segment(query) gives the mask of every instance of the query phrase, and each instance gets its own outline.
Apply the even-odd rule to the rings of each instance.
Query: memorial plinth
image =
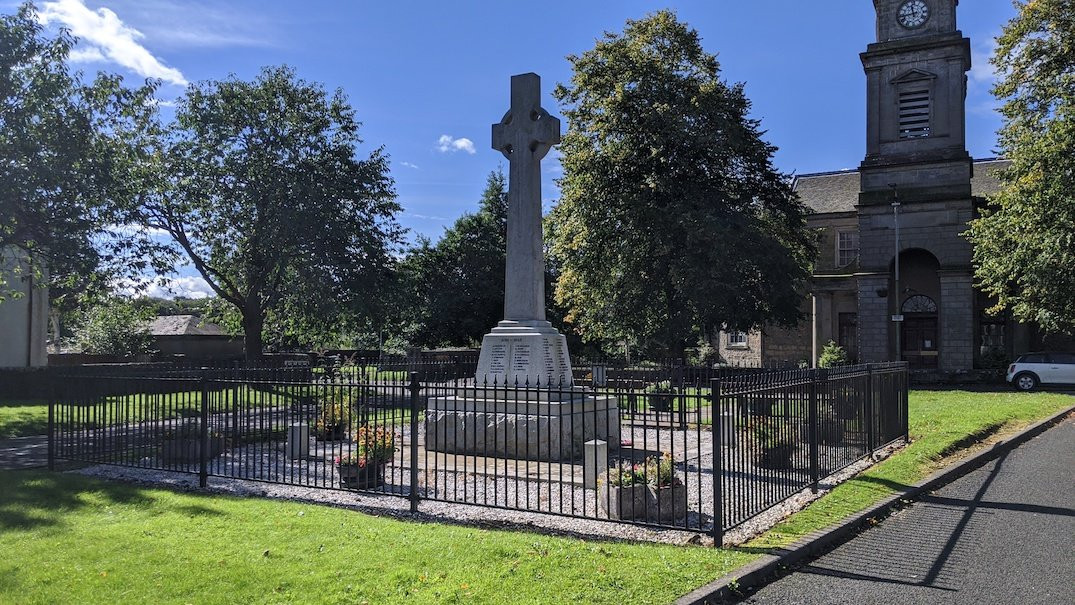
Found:
[[[535,74],[521,74],[511,79],[511,107],[500,123],[493,125],[493,147],[510,160],[509,175],[505,299],[505,319],[484,337],[473,387],[459,389],[450,396],[429,399],[426,423],[426,448],[433,451],[535,460],[571,460],[581,457],[584,443],[596,439],[608,441],[610,449],[618,448],[620,441],[619,412],[615,398],[574,388],[566,339],[546,320],[540,186],[540,161],[560,139],[559,121],[540,107],[540,78]]]
[[[617,447],[620,443],[620,424],[617,403],[614,397],[573,390],[496,388],[490,387],[459,388],[452,396],[431,399],[428,405],[425,429],[425,443],[428,450],[471,455],[545,461],[567,461],[581,459],[586,441],[601,439]]]

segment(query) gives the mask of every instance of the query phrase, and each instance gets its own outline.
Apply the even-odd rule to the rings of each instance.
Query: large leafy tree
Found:
[[[126,228],[152,171],[153,136],[156,126],[155,82],[136,88],[125,87],[118,75],[100,74],[88,84],[79,73],[71,73],[66,60],[75,40],[65,31],[48,38],[31,4],[27,3],[14,14],[0,16],[0,159],[0,257],[0,265],[30,260],[22,266],[41,275],[46,267],[56,295],[70,298],[102,290],[121,274],[138,274],[154,262],[161,264],[167,260],[144,234]],[[0,295],[4,292],[4,273],[0,271]]]
[[[503,317],[505,278],[507,187],[503,173],[498,170],[490,173],[477,212],[460,217],[435,244],[427,239],[422,238],[401,264],[402,294],[408,302],[403,307],[410,329],[407,338],[411,344],[419,346],[474,345]]]
[[[168,132],[160,195],[144,205],[144,224],[166,231],[222,301],[232,306],[241,317],[249,361],[262,356],[267,316],[287,319],[274,322],[276,329],[330,330],[355,316],[376,312],[380,288],[389,275],[394,252],[403,234],[394,217],[398,209],[384,151],[379,148],[363,159],[357,156],[359,122],[341,90],[328,95],[322,86],[299,79],[290,67],[265,68],[253,82],[231,78],[192,85],[178,103],[175,122]]]
[[[759,122],[749,117],[750,103],[741,84],[730,85],[721,80],[718,60],[702,49],[698,34],[666,10],[636,21],[628,21],[622,34],[607,33],[592,50],[569,58],[575,71],[569,84],[558,86],[555,93],[570,124],[562,144],[564,175],[560,182],[562,196],[552,215],[553,251],[562,269],[555,296],[568,312],[567,317],[588,341],[611,343],[634,339],[666,354],[680,356],[686,344],[706,327],[753,328],[770,323],[788,325],[798,321],[803,287],[815,249],[805,223],[805,209],[791,191],[788,178],[776,171],[771,161],[775,148],[763,141]]]
[[[1005,103],[1001,109],[1005,122],[999,134],[1000,150],[1012,163],[1001,175],[1002,188],[971,226],[969,234],[975,245],[976,272],[982,288],[999,300],[998,309],[1009,308],[1018,319],[1035,322],[1049,331],[1075,331],[1075,4],[1067,0],[1040,0],[1016,3],[1020,14],[1005,26],[992,61],[1001,76],[993,92]]]

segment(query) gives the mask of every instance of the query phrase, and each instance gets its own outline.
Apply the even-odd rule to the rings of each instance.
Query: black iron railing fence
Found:
[[[55,379],[56,391],[49,413],[49,461],[60,459],[197,474],[203,486],[213,476],[312,488],[342,489],[407,498],[412,509],[429,500],[707,532],[720,544],[724,533],[907,434],[907,373],[906,364],[870,364],[827,370],[711,370],[658,374],[647,368],[579,372],[574,387],[480,383],[459,376],[461,368],[451,363],[407,368],[358,365],[329,368],[213,368],[69,369]]]

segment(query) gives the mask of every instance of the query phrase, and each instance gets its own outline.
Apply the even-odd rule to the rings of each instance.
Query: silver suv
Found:
[[[1069,353],[1029,353],[1021,356],[1009,366],[1007,373],[1006,380],[1018,390],[1023,391],[1031,391],[1042,385],[1075,385],[1075,354]]]

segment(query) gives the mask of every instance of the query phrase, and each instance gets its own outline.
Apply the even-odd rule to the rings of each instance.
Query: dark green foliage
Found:
[[[831,340],[824,345],[817,364],[821,368],[828,368],[849,364],[849,357],[845,349]]]
[[[773,168],[774,147],[763,141],[759,122],[748,117],[750,105],[741,84],[730,85],[721,80],[717,59],[703,50],[697,33],[675,19],[674,13],[663,11],[627,24],[623,34],[606,34],[591,51],[569,58],[575,70],[570,84],[558,86],[554,94],[561,102],[570,126],[562,144],[564,175],[560,182],[562,197],[551,216],[552,251],[561,270],[555,296],[567,311],[567,320],[590,342],[635,341],[652,351],[677,356],[709,326],[748,330],[770,323],[789,325],[798,321],[802,287],[815,253],[813,239],[805,226],[805,209],[791,191],[788,178]]]
[[[436,244],[424,239],[408,254],[401,267],[404,289],[406,322],[411,326],[407,338],[414,346],[433,347],[448,345],[469,346],[479,344],[482,337],[503,318],[505,278],[507,186],[503,173],[498,170],[490,173],[477,213],[461,216]]]
[[[77,343],[84,352],[93,354],[114,355],[123,357],[149,353],[152,340],[147,323],[153,316],[149,309],[137,306],[126,300],[118,298],[113,298],[104,303],[94,306],[88,310],[76,334]]]
[[[1009,309],[1017,319],[1036,323],[1049,331],[1068,332],[1075,330],[1075,4],[1067,0],[1040,0],[1016,3],[1020,14],[1005,26],[992,61],[1001,75],[994,92],[1004,103],[1001,109],[1005,122],[999,137],[1000,152],[1013,163],[1001,175],[1003,187],[983,211],[982,217],[972,223],[969,237],[975,245],[976,274],[982,288],[998,299],[997,309]]]
[[[71,73],[66,61],[74,40],[65,30],[55,38],[46,37],[32,4],[26,3],[13,15],[0,16],[0,159],[0,255],[28,257],[37,273],[47,268],[55,299],[102,292],[117,277],[137,274],[153,265],[158,268],[169,258],[143,234],[118,227],[127,225],[152,173],[153,137],[156,127],[155,81],[134,89],[124,87],[119,76],[101,73],[91,84],[83,81],[80,73]],[[0,300],[5,289],[5,275],[0,271]]]
[[[299,79],[289,67],[265,68],[254,81],[231,79],[193,84],[178,104],[175,125],[168,131],[161,193],[144,206],[143,224],[165,230],[218,296],[241,316],[248,360],[261,356],[266,333],[272,343],[300,343],[379,316],[382,289],[390,276],[393,254],[402,237],[394,216],[398,209],[384,151],[379,148],[363,159],[356,157],[359,123],[341,90],[328,95],[322,86]]]

